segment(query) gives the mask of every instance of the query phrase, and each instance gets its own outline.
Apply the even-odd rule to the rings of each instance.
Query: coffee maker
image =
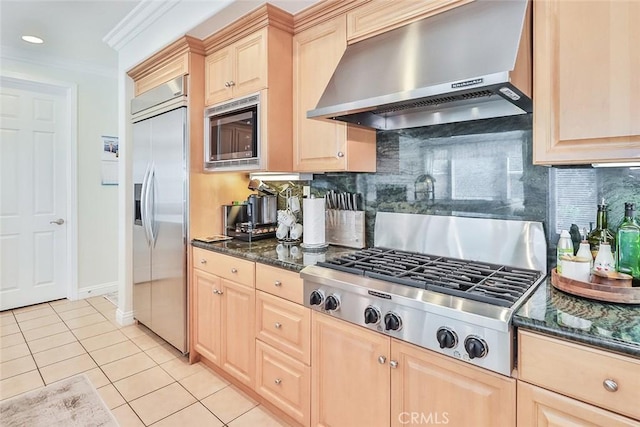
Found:
[[[277,195],[267,195],[251,194],[243,204],[227,205],[223,205],[223,232],[227,235],[245,241],[249,241],[275,237],[277,226]]]

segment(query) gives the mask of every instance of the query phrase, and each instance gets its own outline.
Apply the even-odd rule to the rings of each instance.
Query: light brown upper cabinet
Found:
[[[134,80],[134,96],[137,96],[164,83],[184,75],[190,75],[188,92],[191,96],[192,90],[201,91],[202,79],[202,61],[205,53],[202,45],[202,41],[189,36],[184,36],[129,70],[127,74]]]
[[[258,91],[266,87],[267,63],[266,57],[267,27],[242,39],[207,56],[205,64],[205,77],[206,105],[211,105]]]
[[[203,40],[206,55],[204,68],[205,80],[204,98],[207,106],[230,102],[238,98],[255,93],[260,92],[259,133],[259,150],[260,164],[258,168],[247,168],[251,171],[290,172],[292,168],[293,103],[292,98],[292,49],[293,19],[292,15],[270,4],[266,3],[245,15],[226,27]],[[238,132],[237,138],[243,138],[242,132]],[[212,172],[226,171],[222,168]]]
[[[372,0],[347,13],[347,37],[349,44],[353,43],[422,19],[445,11],[473,1],[472,0]]]
[[[314,109],[346,48],[346,16],[342,15],[299,32],[294,36],[293,47],[293,91],[294,107],[293,122],[294,126],[293,167],[295,171],[319,172],[332,171],[351,171],[374,172],[376,167],[376,154],[375,131],[342,123],[327,122],[306,118],[307,111]]]
[[[534,6],[534,131],[534,164],[582,164],[606,162],[640,161],[640,25],[640,1],[588,1],[536,0]]]

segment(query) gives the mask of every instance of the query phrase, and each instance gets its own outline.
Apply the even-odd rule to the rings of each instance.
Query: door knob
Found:
[[[60,218],[52,221],[50,221],[50,224],[54,224],[61,225],[65,223],[64,219]]]

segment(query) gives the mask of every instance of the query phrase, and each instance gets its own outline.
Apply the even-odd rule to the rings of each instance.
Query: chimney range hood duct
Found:
[[[315,109],[308,111],[307,118],[334,119],[381,130],[399,129],[514,115],[532,113],[531,88],[531,72],[530,6],[528,0],[475,0],[473,2],[348,46]]]

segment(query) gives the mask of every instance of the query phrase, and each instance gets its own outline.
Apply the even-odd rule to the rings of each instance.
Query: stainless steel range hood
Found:
[[[335,119],[381,130],[399,129],[530,113],[532,109],[531,92],[531,56],[530,5],[527,0],[475,0],[473,2],[357,43],[348,46],[315,109],[308,111],[307,118]]]

